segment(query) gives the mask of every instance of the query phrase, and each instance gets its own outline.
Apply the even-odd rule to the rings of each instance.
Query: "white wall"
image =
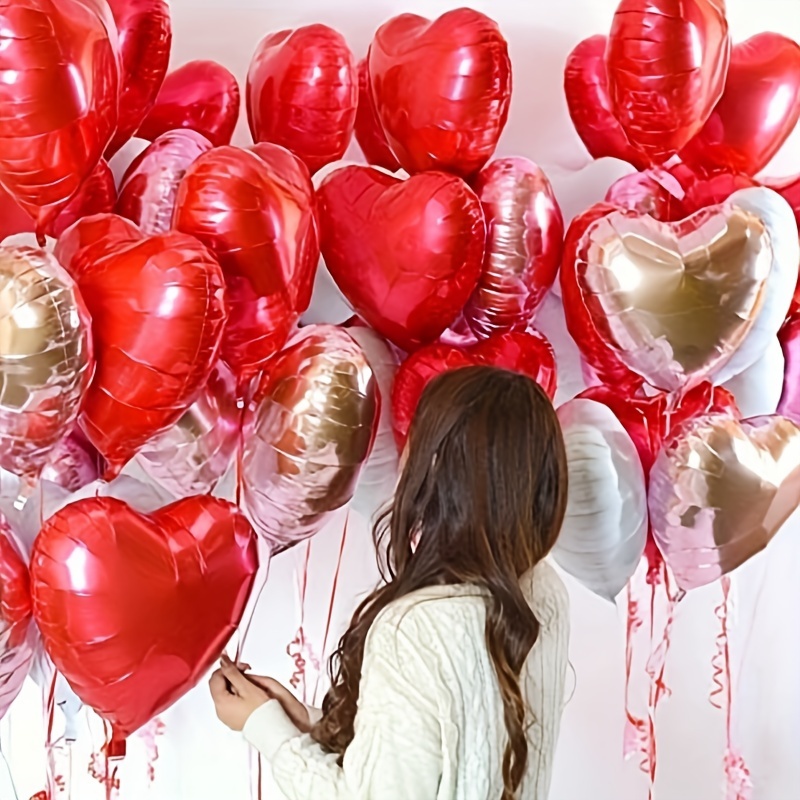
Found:
[[[800,517],[790,522],[769,549],[735,574],[732,652],[738,680],[735,727],[756,784],[753,800],[792,800],[800,786],[800,680],[800,581]],[[515,84],[510,121],[499,148],[500,155],[522,154],[539,161],[553,176],[561,201],[575,212],[600,197],[620,165],[600,165],[577,179],[574,172],[589,161],[568,119],[560,81],[566,53],[583,37],[608,30],[615,0],[475,0],[470,4],[496,18],[510,43]],[[625,608],[608,605],[569,581],[574,614],[571,659],[576,675],[575,691],[565,715],[551,800],[645,800],[648,782],[635,763],[622,761]],[[662,703],[658,719],[658,763],[657,800],[722,800],[723,788],[724,715],[708,703],[718,623],[714,612],[721,596],[718,586],[693,592],[678,607],[666,675],[673,694]],[[341,29],[360,58],[376,26],[395,13],[412,10],[432,17],[459,3],[415,0],[298,0],[277,2],[230,0],[172,0],[175,28],[174,63],[198,57],[219,59],[244,79],[250,55],[262,34],[319,20]],[[243,743],[218,725],[203,685],[164,715],[154,784],[147,786],[145,744],[137,738],[120,772],[123,800],[246,800],[252,766]],[[285,649],[296,633],[300,617],[295,574],[302,566],[306,550],[300,548],[275,559],[244,656],[255,669],[288,681],[293,668]],[[4,751],[14,774],[20,800],[43,788],[39,690],[32,684],[0,727]],[[345,511],[312,542],[305,630],[317,653],[321,648]],[[374,584],[375,572],[366,523],[351,513],[329,644],[335,642],[358,596]],[[800,39],[799,0],[728,0],[729,18],[735,40],[768,28]],[[72,799],[91,800],[105,796],[101,786],[88,775],[89,737],[84,730],[72,753]],[[775,175],[800,171],[800,135],[795,135],[768,172]],[[313,309],[313,318],[340,319],[344,310],[324,288]],[[550,312],[547,329],[565,356],[561,368],[569,370],[569,346]],[[0,800],[15,798],[0,761]],[[641,707],[647,692],[639,664],[636,681],[637,704]],[[576,376],[561,373],[567,396]],[[279,800],[267,777],[264,797]],[[67,769],[66,751],[57,754],[60,769]]]

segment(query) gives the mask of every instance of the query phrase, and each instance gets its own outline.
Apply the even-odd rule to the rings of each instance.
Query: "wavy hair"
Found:
[[[547,554],[557,539],[565,511],[567,486],[566,454],[559,424],[550,400],[535,382],[521,375],[490,367],[469,367],[439,375],[423,392],[409,434],[405,460],[392,505],[379,518],[373,531],[379,551],[386,545],[386,583],[361,603],[330,662],[332,686],[323,703],[323,715],[311,735],[325,750],[343,755],[353,738],[365,644],[371,624],[386,606],[408,594],[432,585],[471,584],[488,589],[485,640],[502,696],[508,740],[502,764],[504,788],[502,800],[514,800],[524,775],[528,756],[526,707],[520,686],[521,669],[539,634],[539,624],[521,589],[520,578]]]

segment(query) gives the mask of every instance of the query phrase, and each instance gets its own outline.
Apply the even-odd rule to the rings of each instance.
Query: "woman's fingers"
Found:
[[[252,687],[251,681],[225,656],[222,657],[220,671],[225,679],[229,682],[238,695],[245,695]]]

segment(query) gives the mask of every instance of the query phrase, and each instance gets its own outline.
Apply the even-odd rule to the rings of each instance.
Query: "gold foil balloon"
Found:
[[[576,273],[582,298],[596,331],[624,365],[660,390],[675,391],[693,386],[729,360],[754,325],[764,301],[773,260],[771,241],[766,225],[758,216],[733,205],[711,206],[677,223],[662,223],[646,215],[620,210],[598,219],[587,230],[577,249]]]
[[[323,526],[330,513],[348,503],[352,497],[361,471],[371,452],[380,413],[380,394],[375,376],[361,347],[342,329],[328,325],[312,325],[302,329],[270,364],[247,413],[242,461],[241,485],[244,508],[273,551],[279,551],[313,535]]]
[[[734,570],[765,547],[800,503],[800,428],[781,416],[768,416],[738,421],[727,415],[717,414],[698,418],[681,431],[659,454],[650,476],[649,508],[654,538],[682,589],[690,589],[709,583]]]
[[[555,280],[561,260],[564,232],[562,215],[549,181],[543,171],[528,159],[516,157],[492,161],[477,177],[474,188],[481,202],[487,225],[486,249],[482,274],[477,287],[465,309],[464,316],[475,335],[481,338],[511,331],[524,331],[532,319],[534,312]]]
[[[0,467],[30,479],[37,476],[58,443],[67,433],[75,420],[82,397],[90,379],[93,366],[89,316],[72,279],[51,255],[42,250],[23,247],[0,247]]]
[[[153,480],[176,497],[212,493],[233,462],[239,438],[240,411],[237,407],[235,377],[223,362],[219,362],[198,399],[174,426],[148,443],[134,458],[138,466]]]

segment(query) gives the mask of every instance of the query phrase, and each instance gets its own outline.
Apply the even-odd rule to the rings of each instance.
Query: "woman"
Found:
[[[471,367],[443,374],[428,385],[419,403],[393,505],[376,526],[379,542],[387,532],[390,580],[360,605],[332,660],[332,687],[319,712],[305,707],[275,681],[243,674],[226,659],[210,681],[219,719],[244,735],[271,763],[275,779],[288,800],[546,800],[563,702],[568,642],[568,602],[562,582],[543,559],[554,544],[563,519],[567,489],[566,456],[557,417],[545,393],[527,377],[493,368]]]

